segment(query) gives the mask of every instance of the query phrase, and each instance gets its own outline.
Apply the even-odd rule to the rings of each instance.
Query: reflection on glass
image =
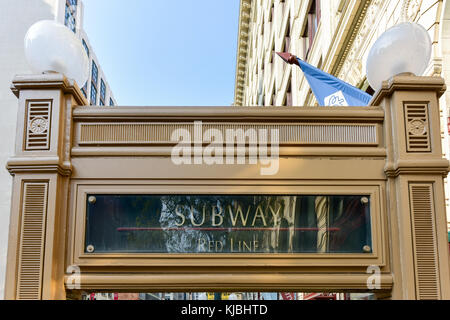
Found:
[[[330,196],[304,195],[298,196],[246,195],[88,195],[87,210],[87,222],[85,244],[86,252],[107,253],[229,253],[359,253],[371,248],[370,205],[369,196]]]

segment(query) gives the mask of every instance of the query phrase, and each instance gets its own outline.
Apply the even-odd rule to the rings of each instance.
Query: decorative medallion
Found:
[[[361,58],[361,51],[366,43],[370,32],[372,31],[378,17],[380,13],[380,9],[383,3],[382,0],[365,1],[365,7],[362,11],[360,18],[354,28],[347,47],[344,51],[344,55],[336,69],[339,78],[355,85],[362,77],[362,67],[355,65],[355,61]]]
[[[42,117],[36,117],[30,121],[29,127],[31,132],[34,134],[43,134],[48,128],[48,120]]]
[[[403,21],[403,22],[410,21],[415,21],[420,10],[421,5],[421,1],[417,0],[405,0],[402,9],[402,13],[401,17]]]
[[[424,121],[420,119],[412,119],[408,124],[408,131],[411,135],[416,136],[424,135],[426,132],[426,126]]]

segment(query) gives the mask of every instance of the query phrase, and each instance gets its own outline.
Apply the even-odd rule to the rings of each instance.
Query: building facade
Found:
[[[100,64],[90,43],[87,35],[83,28],[84,10],[84,6],[82,0],[62,0],[56,2],[59,11],[56,20],[61,23],[63,23],[71,30],[75,33],[80,40],[90,60],[90,73],[88,81],[83,86],[81,90],[91,105],[108,106],[112,106],[116,105],[113,93],[107,81],[104,73],[100,66]]]
[[[432,57],[425,75],[445,77],[448,86],[450,82],[450,29],[448,25],[450,21],[450,3],[445,0],[363,0],[359,1],[339,0],[241,0],[239,27],[234,106],[309,106],[318,105],[300,68],[286,64],[277,56],[275,52],[289,52],[317,67],[371,94],[375,93],[366,80],[366,61],[370,48],[379,36],[389,28],[399,23],[409,21],[423,25],[428,31],[433,43]],[[450,91],[441,97],[441,128],[447,128],[450,103]],[[448,130],[442,130],[443,151],[447,159],[449,154]],[[449,193],[446,189],[447,218],[450,222]]]
[[[14,133],[16,129],[17,107],[16,97],[11,93],[10,83],[16,73],[30,74],[31,70],[25,59],[23,42],[25,35],[30,26],[40,20],[55,20],[65,25],[74,32],[83,44],[89,56],[91,68],[90,77],[83,89],[83,93],[93,105],[116,105],[115,99],[93,49],[86,34],[83,29],[83,2],[79,0],[1,0],[0,5],[0,106],[3,115],[0,120],[0,132],[3,137],[0,143],[0,167],[4,168],[7,160],[12,154],[14,147]],[[10,212],[11,184],[11,177],[6,170],[0,170],[0,300],[3,296],[8,232],[8,224]]]

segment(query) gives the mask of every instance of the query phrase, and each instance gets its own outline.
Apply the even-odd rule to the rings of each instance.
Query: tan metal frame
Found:
[[[440,143],[438,98],[446,88],[441,78],[398,76],[385,83],[368,108],[166,108],[88,107],[77,86],[58,74],[30,76],[18,76],[13,82],[13,90],[19,98],[19,109],[16,151],[8,163],[8,169],[14,177],[6,289],[6,299],[61,299],[77,297],[82,291],[148,292],[153,291],[245,291],[262,290],[339,291],[369,291],[367,267],[375,265],[380,268],[380,288],[371,291],[397,299],[450,299],[449,272],[443,186],[443,178],[448,172],[449,162],[443,158]],[[132,194],[358,194],[371,196],[372,253],[350,254],[115,254],[84,253],[86,194]],[[191,130],[194,121],[202,121],[206,128],[276,128],[280,130],[280,169],[275,176],[260,176],[260,165],[205,165],[175,166],[169,156],[174,145],[167,132],[178,126]],[[30,130],[24,116],[27,103],[40,100],[51,101],[52,128],[45,141],[46,149],[24,150],[24,142]],[[81,270],[79,287],[69,291],[71,265]],[[420,119],[409,108],[411,102],[428,116]],[[24,183],[44,182],[46,188],[24,188]]]

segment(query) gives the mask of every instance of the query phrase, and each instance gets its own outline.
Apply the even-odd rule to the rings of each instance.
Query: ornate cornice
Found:
[[[246,71],[248,52],[248,45],[250,21],[250,15],[252,3],[252,0],[241,0],[240,4],[239,23],[238,35],[237,52],[236,65],[235,86],[234,105],[238,106],[242,105],[243,101],[244,88]]]
[[[415,21],[420,11],[420,8],[422,4],[420,0],[404,0],[401,10],[401,17],[402,21]]]
[[[58,90],[58,89],[62,90],[64,94],[69,94],[73,96],[75,100],[77,105],[90,105],[86,99],[78,86],[75,81],[67,78],[63,75],[59,73],[46,73],[44,74],[22,75],[16,75],[12,81],[11,90],[19,99],[21,89],[22,90]]]
[[[58,174],[62,176],[72,176],[72,164],[69,162],[65,162],[61,163],[60,159],[57,157],[41,157],[19,158],[15,157],[8,160],[6,167],[12,176],[13,175],[19,173],[25,174],[28,173],[54,173]]]
[[[381,30],[385,30],[391,26],[392,20],[383,21],[380,17],[387,14],[384,10],[388,10],[391,1],[385,0],[368,0],[364,2],[361,1],[353,22],[349,29],[350,31],[347,37],[332,70],[332,74],[354,85],[356,85],[366,78],[362,72],[363,68],[361,65],[364,54],[369,48],[367,47],[371,38],[371,33],[377,28]],[[420,12],[423,9],[426,11],[430,8],[423,8],[423,1],[419,0],[398,0],[398,5],[396,9],[398,13],[397,17],[392,24],[408,21],[417,21],[423,13]],[[439,76],[441,72],[441,63],[439,57],[434,57],[432,64],[434,68],[433,74]],[[439,23],[439,14],[435,21]],[[434,42],[439,37],[435,35]],[[435,6],[438,1],[434,4],[427,5]]]
[[[369,7],[373,0],[363,0],[358,2],[359,6],[356,12],[355,17],[351,24],[349,28],[348,27],[349,32],[346,36],[341,50],[338,56],[337,61],[334,65],[333,69],[331,70],[331,74],[338,75],[341,71],[346,60],[348,56],[360,30],[367,13]],[[379,2],[379,0],[375,0],[375,2]]]
[[[403,90],[406,91],[422,91],[426,89],[429,90],[435,91],[439,99],[445,93],[446,89],[446,85],[444,79],[440,77],[417,77],[409,75],[397,75],[386,81],[383,81],[382,88],[378,91],[369,104],[371,106],[378,106],[385,97],[391,95],[395,91]]]
[[[428,175],[432,174],[441,175],[444,177],[447,177],[449,170],[449,161],[445,159],[439,159],[437,160],[428,160],[424,161],[410,160],[403,160],[395,162],[388,162],[385,167],[384,170],[387,177],[395,178],[403,174],[423,174]]]
[[[234,108],[224,107],[204,108],[206,107],[154,107],[150,108],[142,107],[123,107],[107,108],[85,107],[76,107],[73,111],[73,118],[75,122],[79,122],[83,121],[90,122],[106,122],[111,120],[123,122],[136,120],[140,122],[152,120],[159,121],[169,121],[171,122],[179,120],[184,123],[186,120],[222,122],[229,120],[233,122],[261,121],[280,122],[296,122],[306,120],[326,122],[324,121],[330,121],[334,122],[339,121],[364,121],[384,122],[384,110],[378,107],[356,107],[352,108],[342,107],[304,107],[300,110],[296,107],[238,107]]]

